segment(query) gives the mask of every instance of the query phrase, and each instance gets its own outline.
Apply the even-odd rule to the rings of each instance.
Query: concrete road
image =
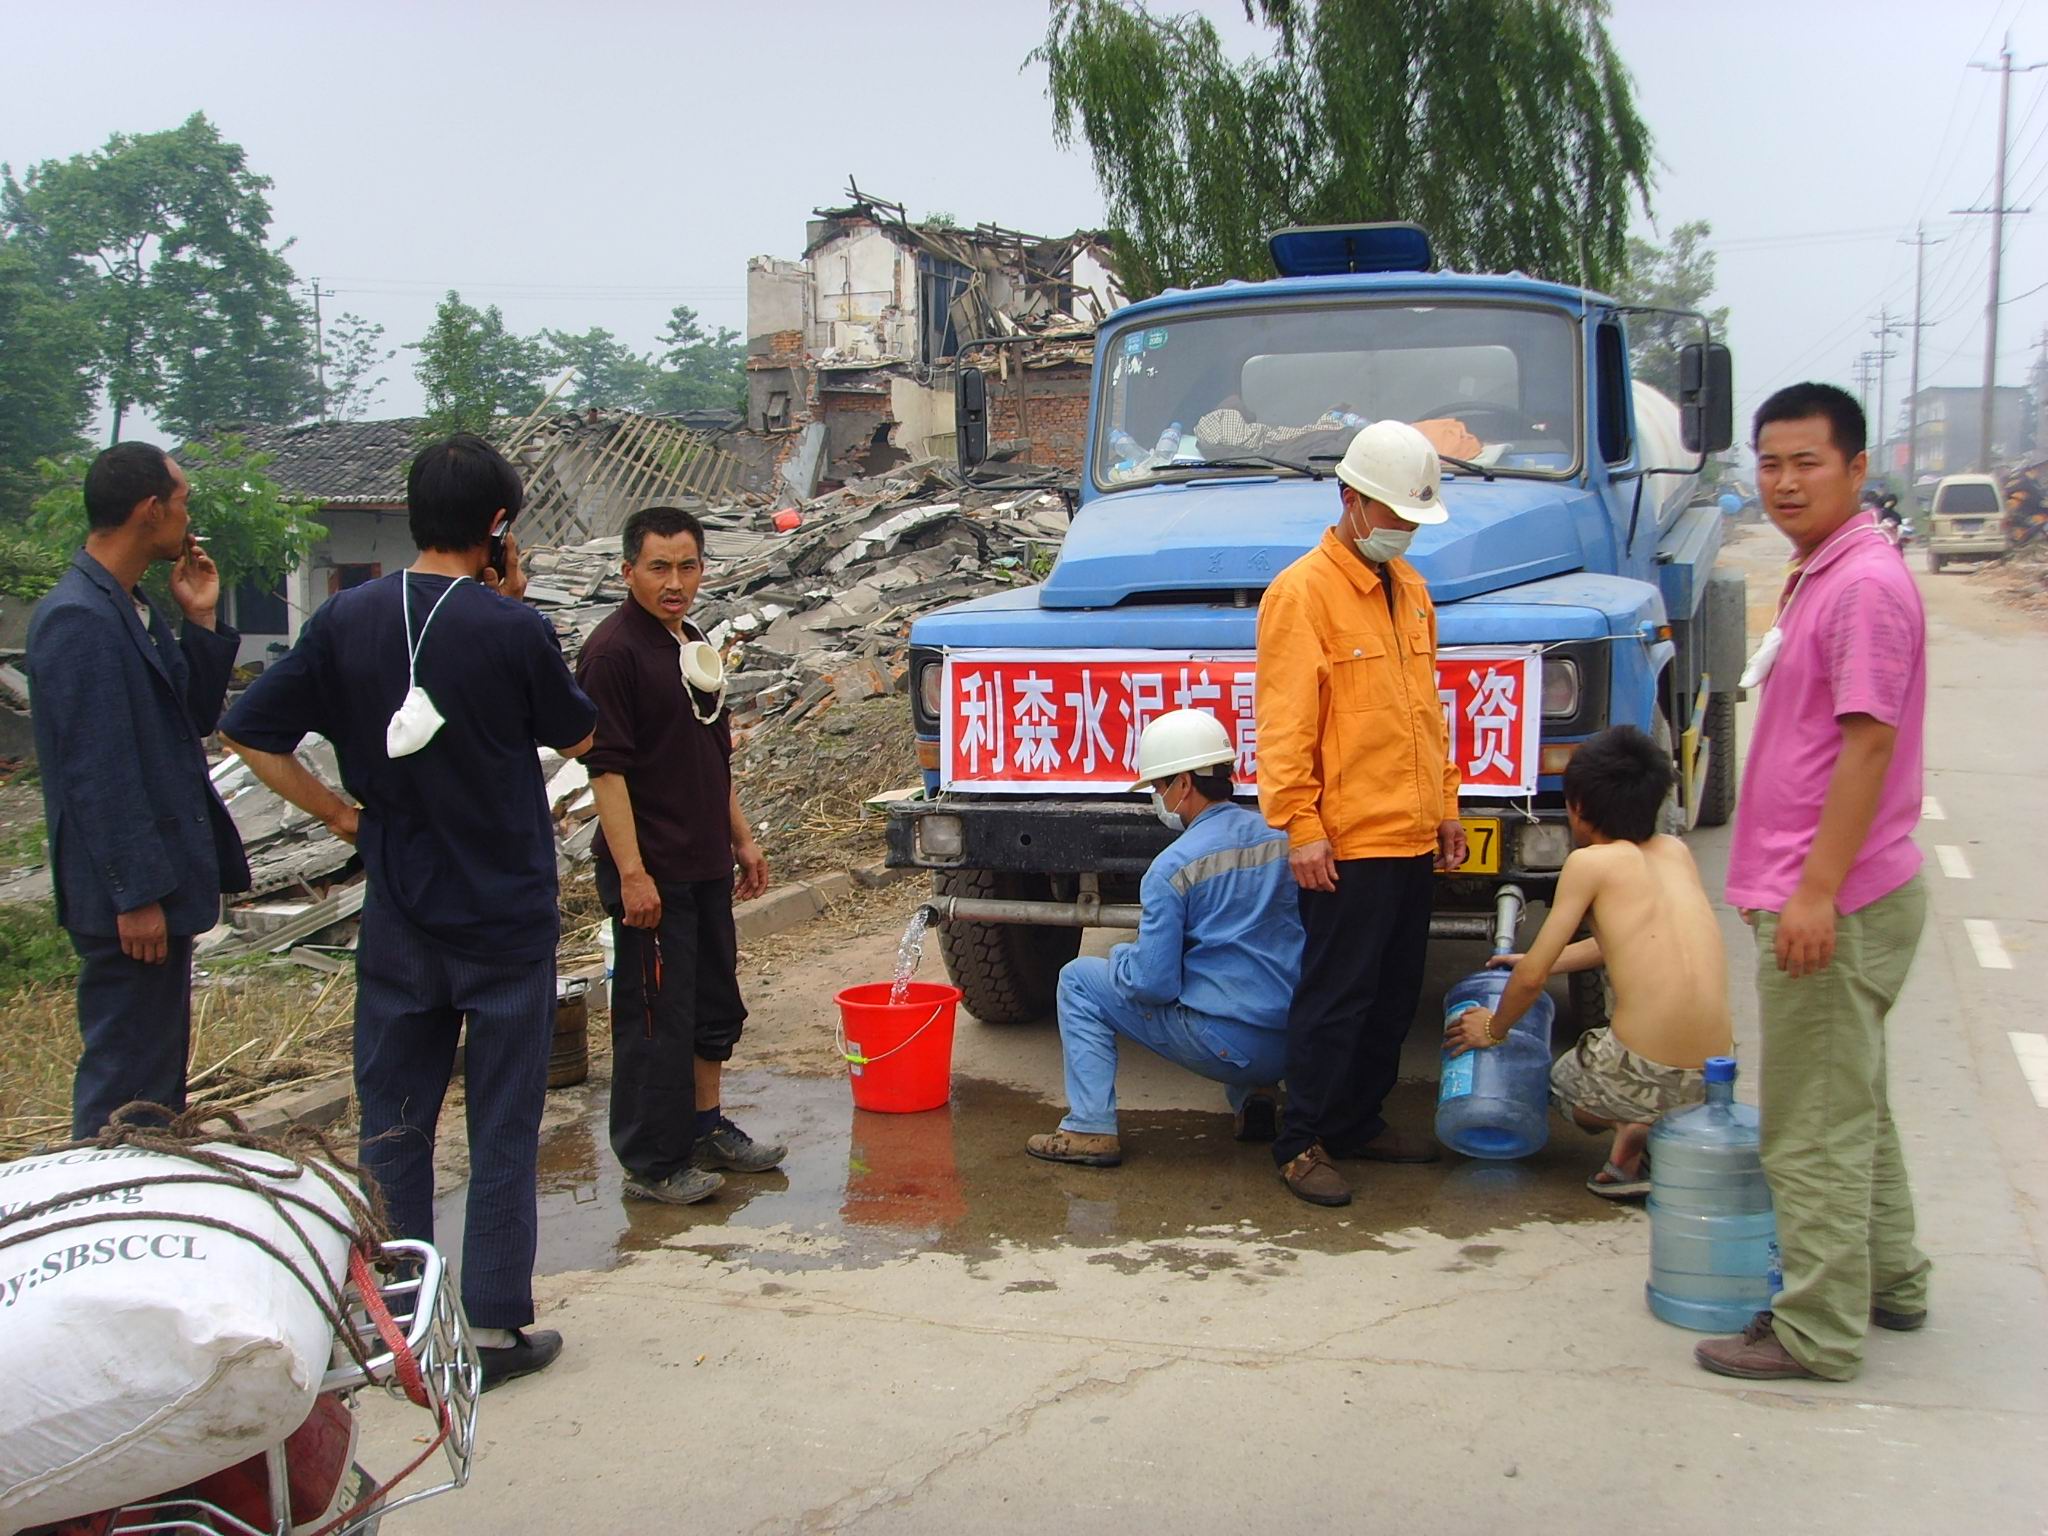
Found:
[[[1645,1310],[1648,1219],[1583,1191],[1605,1145],[1554,1122],[1551,1146],[1525,1164],[1356,1169],[1359,1200],[1336,1213],[1299,1205],[1279,1187],[1264,1148],[1235,1145],[1215,1093],[1149,1057],[1124,1066],[1126,1165],[1104,1172],[1049,1167],[1021,1156],[1022,1137],[1055,1124],[1062,1093],[1055,1031],[960,1024],[955,1104],[921,1117],[856,1116],[832,1067],[831,993],[886,974],[908,893],[849,930],[792,934],[750,960],[755,1019],[727,1100],[749,1127],[793,1142],[786,1176],[732,1181],[717,1204],[678,1212],[624,1203],[603,1142],[602,1083],[559,1098],[545,1154],[542,1321],[569,1340],[557,1368],[487,1397],[473,1486],[393,1519],[406,1532],[990,1532],[1636,1530],[1663,1532],[2038,1532],[2048,1528],[2048,1031],[2039,1003],[2048,979],[2046,638],[1992,609],[1966,576],[1925,577],[1933,650],[1926,850],[1934,914],[1891,1036],[1893,1091],[1937,1277],[1926,1331],[1873,1337],[1862,1378],[1844,1385],[1744,1386],[1696,1370],[1688,1335]],[[1419,1129],[1433,1108],[1433,1031],[1417,1025],[1396,1116]],[[1757,1061],[1750,935],[1724,918],[1744,1062]],[[373,1466],[406,1460],[414,1423],[379,1404],[364,1449]],[[1694,846],[1717,892],[1727,837],[1708,832]],[[1453,948],[1438,957],[1433,994],[1479,958]],[[1767,571],[1776,535],[1752,530],[1741,553]]]

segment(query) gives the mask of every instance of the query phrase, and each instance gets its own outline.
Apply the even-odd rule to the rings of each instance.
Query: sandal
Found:
[[[1652,1188],[1646,1157],[1639,1172],[1631,1174],[1611,1161],[1606,1162],[1601,1170],[1587,1180],[1586,1187],[1592,1193],[1606,1199],[1627,1199],[1647,1196]]]

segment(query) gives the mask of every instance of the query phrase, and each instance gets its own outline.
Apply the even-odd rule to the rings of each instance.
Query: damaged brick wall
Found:
[[[1088,433],[1089,365],[1083,361],[1042,368],[1012,368],[1006,380],[991,373],[988,383],[989,431],[992,448],[1024,445],[1012,462],[1051,467],[1078,475],[1082,466]]]

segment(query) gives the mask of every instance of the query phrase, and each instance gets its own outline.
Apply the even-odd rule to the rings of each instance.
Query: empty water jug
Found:
[[[1455,1151],[1477,1158],[1513,1160],[1541,1149],[1547,1140],[1551,1032],[1555,1007],[1549,995],[1541,995],[1501,1043],[1452,1058],[1446,1052],[1441,1063],[1439,1103],[1435,1124],[1437,1138]],[[1475,1006],[1497,1011],[1510,975],[1506,970],[1487,970],[1465,977],[1446,993],[1444,1013],[1447,1023]]]
[[[1706,1102],[1664,1115],[1648,1136],[1652,1189],[1648,1204],[1651,1226],[1651,1273],[1646,1289],[1650,1310],[1667,1322],[1697,1331],[1729,1333],[1741,1330],[1756,1312],[1768,1309],[1779,1282],[1774,1216],[1760,1156],[1759,1112],[1733,1099],[1737,1066],[1733,1057],[1714,1057],[1705,1062]]]

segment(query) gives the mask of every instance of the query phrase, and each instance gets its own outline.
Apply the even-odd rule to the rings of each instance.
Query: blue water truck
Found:
[[[946,969],[981,1021],[1015,1023],[1049,1014],[1058,972],[1090,926],[1136,927],[1139,877],[1171,836],[1132,787],[1136,735],[1151,716],[1185,704],[1214,710],[1238,739],[1240,793],[1257,781],[1251,690],[1258,601],[1271,577],[1315,544],[1340,510],[1332,469],[1357,423],[1387,417],[1428,424],[1444,453],[1445,524],[1420,529],[1408,557],[1428,581],[1439,613],[1439,695],[1466,784],[1458,808],[1471,836],[1469,862],[1439,882],[1432,931],[1437,938],[1510,939],[1525,902],[1547,899],[1571,845],[1560,780],[1574,746],[1610,724],[1636,724],[1669,748],[1678,774],[1666,817],[1672,831],[1725,822],[1732,811],[1746,602],[1742,576],[1716,569],[1724,515],[1696,492],[1705,461],[1732,440],[1731,360],[1699,314],[1644,310],[1591,291],[1522,276],[1435,272],[1427,234],[1411,224],[1287,229],[1271,240],[1278,278],[1167,292],[1120,309],[1100,327],[1093,368],[1089,443],[1069,531],[1046,579],[927,614],[911,629],[909,686],[923,793],[889,808],[889,864],[930,871]],[[989,407],[1010,378],[963,363],[956,376],[956,429],[963,468],[987,460]],[[1631,378],[1630,326],[1650,323],[1678,339],[1676,400]],[[1572,986],[1581,1019],[1601,1016],[1598,972]]]

